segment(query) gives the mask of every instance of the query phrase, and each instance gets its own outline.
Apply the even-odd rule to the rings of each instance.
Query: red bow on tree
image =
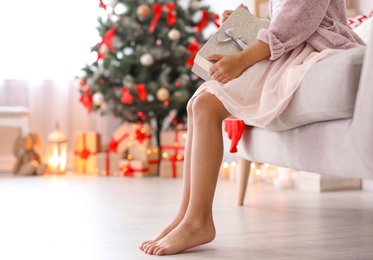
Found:
[[[165,8],[167,11],[167,22],[169,26],[172,26],[176,21],[175,8],[175,4],[171,3],[170,3],[163,5],[156,3],[155,3],[153,7],[154,16],[149,28],[149,32],[151,33],[154,32],[156,26],[162,14],[163,9]]]
[[[219,27],[220,29],[219,19],[220,21],[220,16],[218,14],[214,14],[214,23],[218,29]]]
[[[142,101],[146,101],[147,96],[146,85],[143,83],[135,85],[135,89],[136,89],[140,100]]]
[[[187,61],[187,63],[186,61],[187,66],[192,67],[194,63],[194,59],[196,54],[198,51],[200,47],[196,39],[193,39],[192,43],[188,45],[188,49],[190,54],[190,56]]]
[[[202,32],[202,31],[206,26],[208,23],[210,19],[210,16],[208,11],[207,10],[203,10],[203,15],[202,19],[197,25],[198,32]]]
[[[115,49],[113,44],[112,41],[115,36],[115,33],[116,27],[114,24],[113,27],[107,31],[106,31],[102,40],[100,44],[99,45],[99,49],[102,45],[106,45],[109,49],[109,50],[113,51]],[[98,56],[97,60],[99,60],[103,58],[104,57],[103,54],[98,51]]]
[[[100,0],[100,7],[101,7],[106,10],[107,8],[106,4],[104,4],[102,0]]]
[[[130,93],[130,91],[126,88],[124,87],[119,90],[122,92],[121,102],[125,104],[132,104],[132,101],[133,97]]]
[[[79,100],[87,110],[89,114],[92,111],[93,97],[89,87],[87,86],[89,85],[84,85],[82,88],[82,92]]]

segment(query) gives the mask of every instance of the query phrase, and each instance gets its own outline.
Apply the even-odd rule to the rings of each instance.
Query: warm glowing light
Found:
[[[182,156],[181,155],[177,155],[176,158],[177,160],[181,160],[182,158]]]
[[[256,167],[255,163],[251,163],[251,167],[250,165],[251,169],[255,169]]]
[[[48,165],[52,173],[62,173],[66,171],[67,157],[67,149],[66,145],[62,145],[60,148],[57,144],[49,144],[49,152]]]
[[[128,154],[127,157],[128,160],[132,160],[133,158],[134,157],[130,154]]]
[[[266,163],[265,162],[264,167],[269,167],[269,165],[270,164]]]
[[[127,142],[127,145],[128,147],[132,146],[132,142]]]
[[[229,167],[229,163],[228,162],[224,162],[223,165],[222,165],[224,169],[227,169]]]
[[[158,148],[153,148],[153,153],[158,153]]]
[[[256,175],[260,175],[262,173],[260,169],[258,169],[255,171]]]
[[[174,147],[179,147],[179,143],[177,142],[175,142],[174,145]]]
[[[162,154],[163,158],[167,158],[168,156],[169,155],[165,152]]]
[[[136,139],[135,138],[134,135],[129,135],[129,139],[132,140]]]
[[[187,138],[187,133],[184,133],[182,137],[185,139]]]
[[[232,167],[236,167],[237,165],[237,163],[236,162],[232,162],[231,165]]]

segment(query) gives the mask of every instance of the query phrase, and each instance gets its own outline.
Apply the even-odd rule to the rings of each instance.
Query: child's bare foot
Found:
[[[158,241],[154,243],[148,245],[143,248],[144,252],[148,254],[163,255],[167,255],[179,253],[188,249],[211,242],[215,237],[215,228],[212,219],[206,223],[190,223],[186,221],[181,222],[177,227],[166,236]]]
[[[175,218],[171,223],[154,238],[151,240],[146,241],[142,243],[141,244],[139,247],[141,250],[144,250],[147,246],[156,242],[163,238],[167,235],[174,229],[178,226],[182,219]]]

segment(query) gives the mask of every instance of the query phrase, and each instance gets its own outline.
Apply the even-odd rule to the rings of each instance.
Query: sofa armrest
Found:
[[[369,165],[372,159],[373,151],[373,85],[373,27],[372,27],[368,43],[364,57],[364,61],[358,90],[355,105],[353,118],[350,130],[351,130],[351,137],[355,146],[356,151],[362,160],[367,165]]]

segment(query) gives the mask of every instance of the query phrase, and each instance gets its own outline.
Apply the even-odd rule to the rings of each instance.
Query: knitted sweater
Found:
[[[257,39],[269,44],[271,52],[271,60],[277,59],[284,53],[292,50],[299,45],[305,42],[309,44],[318,51],[326,49],[347,49],[363,45],[364,43],[352,30],[347,27],[347,17],[345,4],[345,0],[286,0],[276,18],[269,26],[268,29],[262,29],[258,32]],[[270,7],[272,2],[277,0],[270,0]]]

